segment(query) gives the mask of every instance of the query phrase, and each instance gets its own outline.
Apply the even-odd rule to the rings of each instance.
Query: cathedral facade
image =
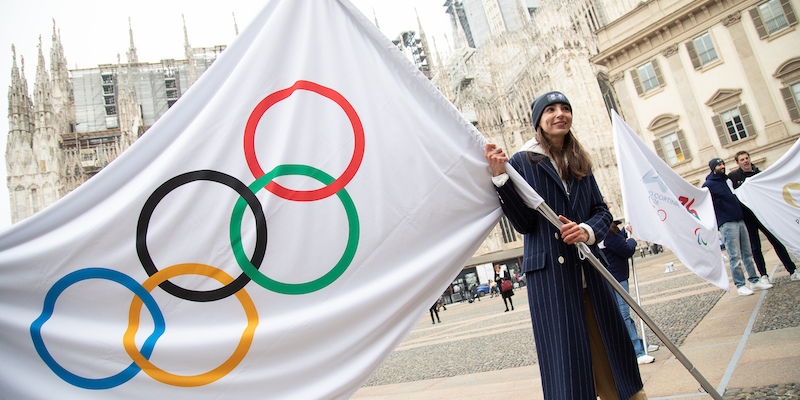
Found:
[[[226,47],[192,48],[189,44],[184,23],[185,60],[166,59],[156,63],[139,62],[131,30],[127,61],[101,65],[94,68],[68,70],[59,33],[54,25],[50,54],[50,67],[48,72],[40,38],[39,51],[32,95],[29,94],[23,59],[18,63],[14,53],[8,99],[9,128],[6,151],[7,182],[10,199],[11,222],[15,223],[32,215],[73,190],[95,174],[125,150],[162,116],[211,64]]]

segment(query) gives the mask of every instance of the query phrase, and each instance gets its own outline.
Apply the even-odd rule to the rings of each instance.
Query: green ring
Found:
[[[353,260],[359,240],[360,232],[357,210],[352,200],[344,188],[336,193],[342,203],[348,217],[349,233],[348,242],[342,256],[336,265],[328,272],[320,278],[304,283],[286,283],[277,281],[266,276],[251,263],[243,248],[241,238],[241,231],[242,219],[248,203],[240,197],[234,207],[231,219],[230,230],[230,235],[233,252],[238,264],[245,274],[258,284],[263,287],[274,292],[293,295],[310,293],[321,289],[329,285],[341,276]],[[304,175],[315,179],[326,185],[331,184],[335,179],[326,173],[313,167],[302,165],[280,165],[259,178],[249,186],[250,190],[256,193],[277,177],[287,175]]]

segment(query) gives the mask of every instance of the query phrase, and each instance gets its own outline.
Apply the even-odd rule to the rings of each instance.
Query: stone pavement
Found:
[[[697,369],[725,399],[800,399],[800,282],[791,282],[785,269],[780,264],[767,241],[761,243],[775,288],[742,297],[722,291],[688,271],[671,252],[635,259],[642,308]],[[441,323],[433,324],[427,313],[392,354],[352,398],[366,400],[461,399],[543,399],[525,289],[521,287],[513,298],[516,310],[506,313],[502,299],[483,297],[480,302],[452,304],[440,313]],[[649,399],[710,399],[709,395],[701,392],[699,383],[648,328],[647,341],[663,346],[651,354],[656,359],[655,363],[639,366]],[[665,273],[666,262],[674,262],[676,272]]]

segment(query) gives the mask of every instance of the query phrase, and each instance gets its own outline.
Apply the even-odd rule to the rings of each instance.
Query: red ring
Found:
[[[353,156],[348,166],[339,178],[330,184],[319,189],[304,191],[290,190],[272,181],[264,188],[283,199],[298,201],[315,201],[331,196],[346,186],[353,177],[359,168],[363,157],[365,148],[363,127],[357,113],[347,100],[340,94],[334,90],[309,81],[300,80],[290,87],[270,94],[257,105],[251,114],[246,125],[244,135],[244,151],[248,165],[256,180],[265,174],[261,168],[256,157],[254,144],[256,127],[264,114],[271,106],[287,98],[295,91],[299,89],[311,91],[321,95],[337,103],[347,115],[353,128],[355,143]]]

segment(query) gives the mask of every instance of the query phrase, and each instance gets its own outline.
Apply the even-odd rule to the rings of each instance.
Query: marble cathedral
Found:
[[[92,68],[69,70],[58,30],[54,26],[50,51],[50,71],[46,67],[41,37],[38,46],[39,51],[32,95],[29,93],[24,60],[20,57],[19,64],[14,53],[8,97],[8,114],[9,128],[6,151],[7,184],[9,192],[12,224],[21,221],[54,202],[86,181],[125,150],[174,104],[178,99],[211,64],[226,46],[193,49],[190,45],[184,22],[185,60],[167,59],[155,63],[139,62],[131,30],[130,45],[124,63],[119,56],[116,64],[105,64]]]
[[[610,109],[615,109],[642,138],[677,172],[698,187],[707,172],[708,157],[721,157],[734,166],[733,153],[746,149],[762,171],[777,160],[800,136],[800,56],[796,12],[799,0],[444,0],[444,12],[450,15],[453,45],[445,59],[441,58],[435,41],[429,43],[423,30],[402,32],[393,42],[489,140],[512,153],[533,136],[530,105],[539,94],[552,90],[564,92],[574,108],[573,130],[593,157],[594,173],[614,217],[622,217],[622,202],[611,130]],[[54,27],[50,56],[50,71],[46,70],[41,43],[32,96],[28,92],[23,60],[14,59],[9,97],[9,132],[6,153],[12,222],[22,220],[74,189],[122,152],[165,112],[209,65],[225,47],[192,49],[185,34],[185,59],[148,63],[138,62],[132,34],[126,62],[68,71],[59,35]],[[522,255],[522,239],[503,218],[464,270],[474,281],[476,269],[502,264],[515,273]]]

